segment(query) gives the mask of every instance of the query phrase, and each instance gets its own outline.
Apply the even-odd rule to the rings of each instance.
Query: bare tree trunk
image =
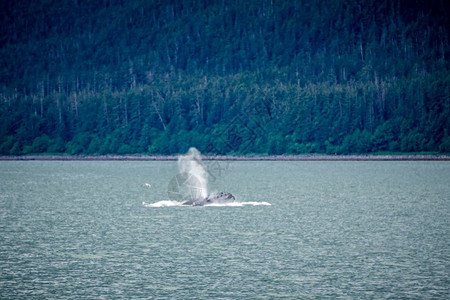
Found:
[[[166,124],[165,124],[161,114],[158,108],[158,107],[154,101],[152,99],[152,104],[155,110],[155,111],[157,114],[162,125],[164,130],[166,130]],[[163,103],[165,101],[163,97],[157,92],[157,94],[158,98],[162,100]]]
[[[161,115],[155,102],[153,100],[152,102],[153,106],[157,114],[164,129],[165,130],[166,130],[166,126]]]
[[[40,116],[43,117],[43,103],[45,95],[45,85],[43,81],[41,84],[41,89],[40,106]]]

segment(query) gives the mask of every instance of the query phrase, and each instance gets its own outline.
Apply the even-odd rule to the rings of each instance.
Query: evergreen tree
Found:
[[[77,154],[135,153],[172,154],[185,151],[191,145],[212,153],[362,153],[386,151],[421,152],[448,152],[450,126],[449,11],[444,1],[378,1],[341,0],[286,1],[276,0],[232,1],[70,1],[49,2],[16,0],[0,2],[0,153],[4,155],[51,152]]]

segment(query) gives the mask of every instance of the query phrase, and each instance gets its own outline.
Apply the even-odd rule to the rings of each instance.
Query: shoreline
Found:
[[[302,155],[214,155],[202,155],[202,160],[209,161],[450,161],[450,155],[430,154],[409,154],[387,155],[380,154],[378,155],[373,154],[361,155],[336,155],[314,154],[306,154]],[[22,156],[0,156],[0,161],[176,161],[179,157],[176,155],[89,155],[24,155]]]

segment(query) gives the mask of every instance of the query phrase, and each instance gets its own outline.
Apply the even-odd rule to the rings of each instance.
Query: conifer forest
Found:
[[[121,154],[183,154],[191,145],[207,154],[297,154],[312,153],[335,154],[376,153],[449,153],[450,147],[449,2],[443,0],[111,0],[3,0],[0,4],[0,155],[16,155],[42,153],[82,155]]]

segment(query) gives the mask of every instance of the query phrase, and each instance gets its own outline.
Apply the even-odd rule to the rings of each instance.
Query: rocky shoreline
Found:
[[[450,155],[438,154],[419,154],[379,155],[333,155],[311,154],[303,155],[202,155],[202,160],[233,161],[450,161]],[[176,161],[179,157],[175,155],[100,155],[96,156],[92,155],[25,155],[21,156],[0,156],[0,161],[90,161]]]

